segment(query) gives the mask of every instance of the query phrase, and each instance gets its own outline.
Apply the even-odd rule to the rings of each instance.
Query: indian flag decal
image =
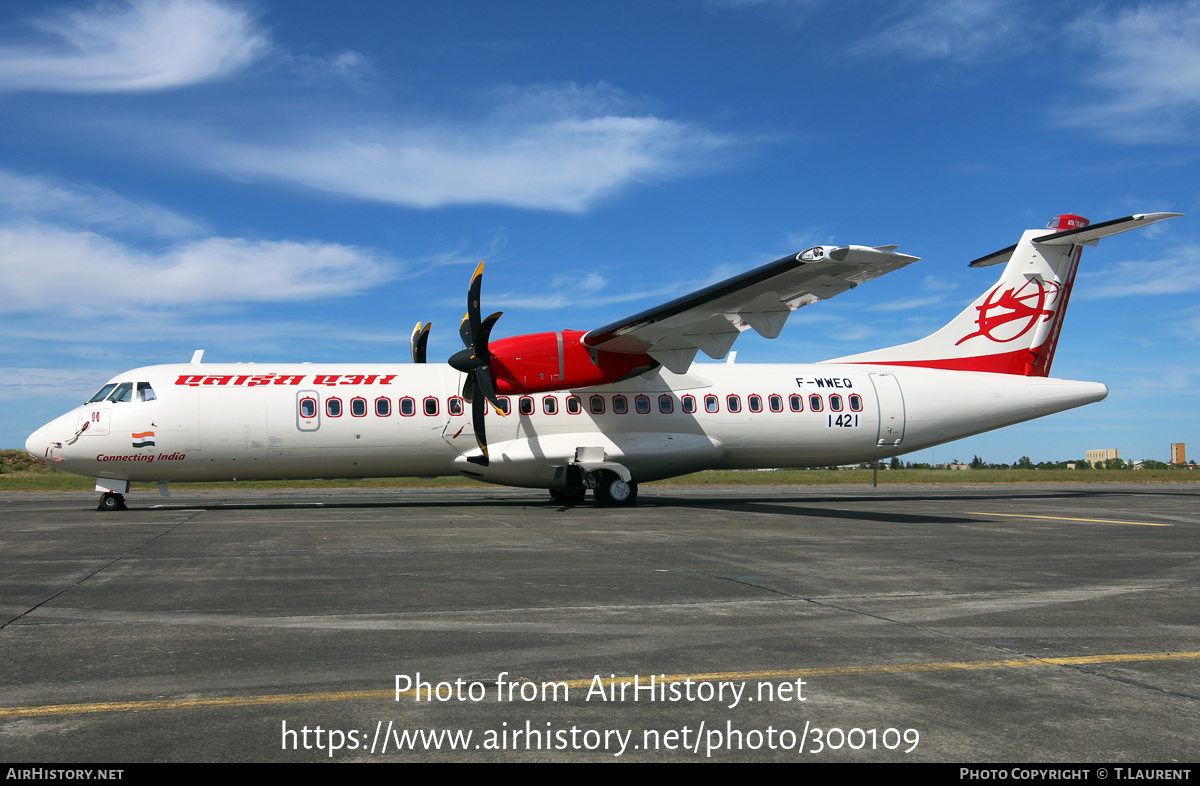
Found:
[[[132,447],[138,448],[145,447],[151,447],[155,446],[155,432],[150,431],[140,432],[132,433]]]

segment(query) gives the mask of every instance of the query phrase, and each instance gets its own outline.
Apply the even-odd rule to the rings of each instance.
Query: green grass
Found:
[[[974,470],[958,471],[927,469],[879,470],[879,485],[961,483],[1200,482],[1200,473],[1182,469],[1150,470]],[[872,482],[872,470],[842,470],[811,469],[765,471],[743,470],[706,471],[645,485],[866,485]],[[480,487],[480,483],[459,477],[437,478],[386,478],[285,481],[252,481],[200,483],[171,483],[173,489],[209,489],[232,488],[267,489],[381,488],[431,488]],[[94,487],[94,479],[65,473],[36,461],[21,450],[0,450],[0,491],[91,491]],[[154,484],[132,483],[131,489],[155,489]]]

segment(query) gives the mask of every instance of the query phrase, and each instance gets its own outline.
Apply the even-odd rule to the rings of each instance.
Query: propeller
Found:
[[[413,363],[426,363],[426,349],[429,337],[432,322],[423,324],[419,321],[414,328],[410,341],[411,350]]]
[[[482,455],[468,457],[468,461],[483,466],[488,466],[489,460],[484,424],[487,402],[491,402],[502,415],[506,414],[500,407],[490,372],[488,345],[491,329],[504,312],[497,312],[484,319],[480,318],[479,305],[484,262],[480,262],[473,275],[468,294],[467,310],[459,329],[465,348],[449,358],[448,363],[457,370],[467,375],[463,385],[462,398],[472,404],[472,424]]]

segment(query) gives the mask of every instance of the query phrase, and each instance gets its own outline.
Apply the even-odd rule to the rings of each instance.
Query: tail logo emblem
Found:
[[[978,316],[976,320],[979,329],[961,338],[955,345],[959,345],[973,338],[982,336],[996,343],[1008,343],[1024,335],[1041,320],[1049,321],[1057,311],[1049,307],[1057,301],[1059,285],[1053,282],[1045,283],[1036,279],[1027,280],[1019,289],[1009,287],[1000,295],[1003,284],[992,290],[981,305],[977,306]]]

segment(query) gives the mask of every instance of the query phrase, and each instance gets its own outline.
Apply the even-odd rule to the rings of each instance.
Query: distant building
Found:
[[[1099,449],[1095,450],[1086,450],[1086,461],[1094,467],[1100,463],[1105,462],[1111,459],[1120,459],[1119,449]]]
[[[1187,463],[1186,456],[1186,448],[1185,443],[1170,443],[1171,453],[1170,463],[1176,465],[1183,465]]]

